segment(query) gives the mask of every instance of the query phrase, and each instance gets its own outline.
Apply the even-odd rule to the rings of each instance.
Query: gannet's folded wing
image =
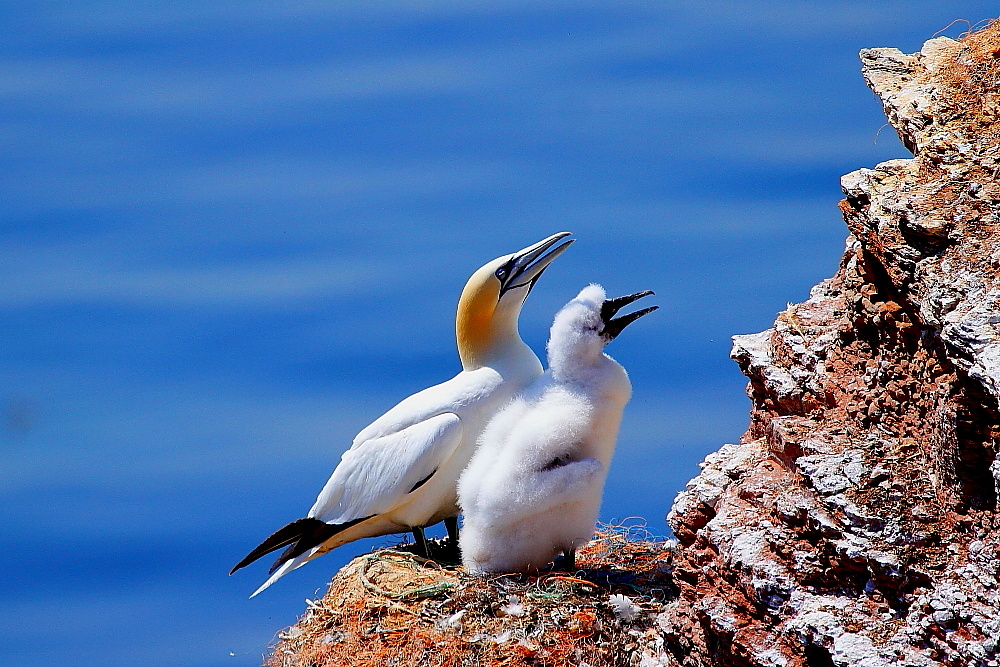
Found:
[[[447,381],[420,391],[408,397],[400,402],[358,433],[353,442],[352,448],[359,448],[374,439],[397,433],[409,427],[420,423],[432,417],[448,412],[462,414],[464,410],[471,408],[475,410],[475,405],[490,398],[503,384],[504,380],[500,373],[489,367],[484,367],[471,371],[463,371]]]
[[[455,413],[447,412],[426,419],[394,433],[360,442],[346,452],[306,518],[292,523],[281,531],[290,530],[295,538],[302,534],[294,528],[300,524],[317,530],[304,541],[297,542],[275,562],[269,578],[251,596],[255,596],[286,574],[322,553],[322,543],[342,529],[391,510],[403,503],[408,495],[419,489],[454,452],[462,439],[461,419]],[[278,549],[290,540],[277,544],[282,536],[280,531],[272,536],[277,545],[264,551]]]
[[[454,452],[462,439],[462,421],[455,413],[445,412],[428,418],[398,431],[355,444],[351,449],[345,452],[340,463],[322,490],[308,516],[328,523],[339,524],[388,512],[403,502],[408,494],[419,489]]]

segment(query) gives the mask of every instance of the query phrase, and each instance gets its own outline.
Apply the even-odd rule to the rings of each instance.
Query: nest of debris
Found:
[[[266,664],[270,667],[452,667],[482,665],[561,667],[586,663],[593,666],[634,664],[646,654],[651,658],[662,654],[663,643],[657,618],[678,594],[672,580],[673,542],[654,538],[642,525],[601,525],[594,540],[577,552],[577,569],[570,573],[553,571],[530,575],[470,576],[459,566],[444,565],[398,549],[382,549],[353,560],[335,576],[322,600],[307,600],[308,610],[297,623],[279,634],[279,640]]]

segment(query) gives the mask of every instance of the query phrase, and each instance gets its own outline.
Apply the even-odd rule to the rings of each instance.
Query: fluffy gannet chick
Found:
[[[571,244],[572,240],[557,243],[570,233],[562,231],[520,251],[493,260],[476,271],[468,281],[459,300],[456,318],[456,337],[463,370],[454,378],[409,396],[360,432],[347,450],[305,518],[296,520],[275,532],[234,567],[230,574],[274,550],[285,548],[270,570],[271,576],[251,597],[259,593],[285,574],[335,547],[361,538],[410,531],[427,554],[423,528],[445,520],[453,541],[457,541],[457,480],[473,454],[478,438],[490,419],[516,393],[543,373],[539,360],[519,336],[517,322],[523,302],[546,267]]]
[[[458,491],[463,520],[460,542],[464,565],[470,573],[537,571],[563,552],[567,568],[572,570],[576,548],[592,539],[603,490],[625,404],[631,396],[631,385],[625,369],[602,351],[629,323],[658,308],[654,306],[615,319],[614,315],[627,304],[653,293],[648,291],[608,300],[602,287],[592,283],[556,314],[547,344],[549,369],[495,416],[480,438],[479,448],[459,481]]]

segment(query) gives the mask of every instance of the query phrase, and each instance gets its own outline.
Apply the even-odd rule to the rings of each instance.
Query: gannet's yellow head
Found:
[[[456,333],[458,348],[463,367],[467,370],[479,367],[488,362],[497,354],[502,354],[507,345],[520,341],[517,329],[518,316],[525,299],[548,264],[564,251],[574,240],[569,240],[557,245],[558,241],[568,236],[570,232],[560,232],[515,253],[498,258],[484,265],[473,274],[465,286],[459,301],[456,319]]]

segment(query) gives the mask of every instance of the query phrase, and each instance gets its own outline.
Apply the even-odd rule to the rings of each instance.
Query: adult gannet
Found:
[[[473,454],[480,433],[497,410],[518,391],[543,373],[539,360],[519,336],[517,322],[523,302],[546,267],[574,241],[557,242],[570,234],[562,231],[520,251],[493,260],[476,271],[468,281],[459,300],[456,318],[456,337],[463,370],[452,379],[409,396],[360,432],[347,450],[305,518],[296,520],[275,532],[234,567],[232,573],[274,550],[286,548],[271,568],[270,577],[251,597],[255,596],[291,570],[336,547],[361,538],[410,531],[426,553],[423,527],[445,520],[453,540],[457,540],[457,479]]]
[[[592,537],[624,406],[631,396],[631,385],[624,368],[602,351],[628,324],[658,307],[654,306],[615,318],[618,311],[626,305],[653,292],[646,291],[606,301],[604,289],[594,283],[584,289],[555,315],[548,344],[549,369],[495,416],[481,436],[479,447],[458,484],[459,503],[464,516],[460,540],[463,562],[470,573],[532,571],[541,568],[563,552],[568,570],[573,568],[576,548]]]

